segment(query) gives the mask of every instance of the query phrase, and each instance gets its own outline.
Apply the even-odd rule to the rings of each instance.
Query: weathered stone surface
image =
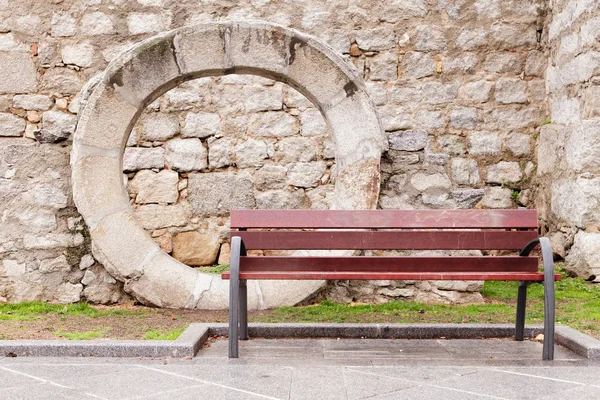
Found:
[[[233,163],[234,149],[232,142],[228,139],[208,139],[208,155],[209,163],[212,168],[221,168],[229,166]]]
[[[91,44],[85,43],[80,43],[82,44],[69,45],[62,48],[61,53],[62,59],[64,64],[71,65],[75,65],[79,67],[90,67],[93,62],[94,52],[94,48]]]
[[[509,49],[521,46],[526,46],[533,47],[537,44],[536,29],[527,25],[519,24],[509,24],[497,22],[492,24],[490,33],[492,37],[500,47],[502,49]]]
[[[273,111],[277,111],[282,109],[283,100],[282,99],[282,89],[280,85],[269,86],[271,87],[259,86],[245,86],[244,91],[245,96],[244,103],[246,112]]]
[[[165,141],[175,136],[179,133],[179,122],[176,116],[168,114],[156,113],[146,115],[141,119],[141,125],[140,140],[153,142],[154,141]]]
[[[67,95],[74,95],[78,93],[82,87],[83,83],[76,72],[68,68],[52,68],[45,72],[42,78],[41,85],[45,92],[60,93]]]
[[[208,167],[207,160],[207,151],[199,139],[195,138],[189,139],[174,139],[167,142],[165,153],[165,161],[167,166],[172,169],[181,172],[186,172],[197,171],[205,169]]]
[[[587,280],[600,281],[600,254],[597,249],[600,248],[600,234],[591,232],[579,231],[575,236],[573,245],[570,250],[564,267],[566,272],[570,275],[581,277]]]
[[[50,97],[43,95],[15,95],[13,98],[13,107],[17,108],[21,108],[27,110],[31,110],[42,111],[47,110],[52,107],[53,103],[52,99]]]
[[[211,265],[215,263],[220,246],[216,238],[212,235],[195,231],[190,231],[177,234],[174,239],[173,250],[173,257],[184,264],[195,266]]]
[[[552,182],[551,191],[551,210],[559,218],[563,221],[568,221],[578,227],[584,229],[588,223],[600,223],[600,217],[599,211],[600,201],[600,178],[590,174],[582,174],[576,178],[576,180],[561,179]]]
[[[95,263],[95,261],[92,255],[90,254],[85,254],[81,259],[79,265],[80,270],[84,270],[94,265]]]
[[[403,76],[418,79],[434,75],[435,69],[435,63],[431,54],[422,52],[408,52],[401,57],[400,66]]]
[[[472,208],[481,200],[484,195],[484,189],[464,189],[460,190],[456,190],[451,192],[451,198],[456,202],[457,208],[462,209],[468,209]]]
[[[583,118],[600,118],[600,86],[589,86],[584,93],[584,103]]]
[[[57,37],[65,37],[74,36],[77,32],[77,27],[76,22],[71,13],[65,12],[61,12],[57,13],[53,13],[51,21],[51,35]]]
[[[130,193],[136,194],[135,202],[140,204],[157,203],[175,203],[179,196],[178,187],[179,177],[177,172],[170,170],[163,170],[158,173],[153,172],[149,170],[142,170],[136,174],[129,184],[129,189]]]
[[[455,135],[445,135],[437,138],[438,144],[443,152],[453,156],[460,155],[465,155],[465,145],[464,140],[462,137]]]
[[[576,171],[589,170],[597,170],[600,166],[600,120],[584,120],[581,124],[577,125],[573,130],[566,144],[566,158],[568,165]]]
[[[498,209],[502,209],[511,208],[513,204],[512,197],[511,199],[512,194],[511,190],[507,188],[497,187],[487,187],[483,196],[482,201],[482,205],[486,208]]]
[[[500,78],[496,83],[495,92],[495,96],[497,102],[504,103],[523,103],[527,102],[527,83],[519,79],[507,78]]]
[[[143,169],[150,169],[154,168],[163,169],[165,162],[165,151],[163,147],[151,148],[147,148],[127,147],[124,152],[123,161],[123,170],[126,172],[131,172]]]
[[[421,51],[438,51],[442,50],[446,47],[447,41],[443,27],[432,25],[419,25],[416,27],[415,46],[416,50]]]
[[[451,127],[458,129],[472,129],[476,128],[477,124],[477,109],[473,108],[462,107],[458,108],[455,108],[451,111],[450,116],[450,123]]]
[[[463,99],[477,103],[484,103],[488,101],[490,97],[492,89],[495,85],[493,83],[488,81],[481,80],[467,83],[459,89],[459,96]]]
[[[395,33],[382,29],[372,29],[370,30],[361,30],[355,33],[356,42],[361,50],[370,51],[379,51],[394,48],[396,39]]]
[[[26,124],[25,120],[14,115],[7,113],[0,113],[0,136],[9,137],[17,137],[22,136],[25,130]]]
[[[482,155],[489,154],[491,155],[500,154],[501,148],[501,141],[499,135],[495,133],[489,132],[474,132],[468,135],[469,149],[470,154],[475,155]]]
[[[62,272],[67,272],[71,270],[71,267],[68,262],[65,256],[63,255],[56,258],[45,259],[40,262],[39,271],[45,274],[49,273]]]
[[[77,122],[77,117],[69,114],[58,111],[47,111],[42,114],[42,124],[44,129],[48,131],[52,134],[58,137],[70,137],[74,133]]]
[[[96,266],[89,271],[93,272],[93,276],[90,275],[86,281],[87,283],[83,289],[82,296],[88,302],[100,304],[111,304],[123,302],[130,300],[129,296],[123,292],[123,284],[117,281],[103,268]]]
[[[487,40],[487,34],[485,29],[481,28],[477,29],[473,29],[463,28],[460,32],[455,41],[455,45],[463,50],[467,50],[468,51],[473,50],[486,44]]]
[[[186,210],[180,205],[173,205],[167,206],[163,205],[150,204],[137,207],[134,211],[135,218],[138,220],[145,229],[151,230],[174,226],[184,226],[188,223]]]
[[[416,151],[423,150],[427,146],[428,140],[428,135],[426,131],[415,130],[417,131],[409,131],[393,132],[389,134],[389,140],[390,148],[395,150],[412,151]]]
[[[111,20],[109,16],[101,12],[93,12],[84,15],[81,20],[81,29],[83,34],[91,36],[101,35],[114,33],[113,25]]]
[[[224,215],[234,208],[255,208],[255,203],[252,182],[247,175],[236,175],[232,173],[223,173],[203,174],[195,173],[190,175],[188,186],[190,203],[193,213],[199,215]]]
[[[282,137],[296,135],[299,131],[299,124],[296,118],[284,112],[279,112],[269,111],[269,112],[253,114],[251,115],[248,127],[248,133],[255,136],[272,137]]]
[[[442,188],[446,189],[451,187],[452,185],[449,179],[444,175],[440,173],[428,174],[419,173],[412,176],[410,181],[414,188],[420,191],[424,191],[433,188]]]
[[[502,161],[494,165],[489,166],[487,170],[487,174],[486,183],[495,183],[499,184],[508,183],[514,183],[519,181],[522,177],[522,172],[520,167],[517,162],[510,162]]]
[[[72,234],[61,234],[54,233],[41,236],[31,235],[27,234],[23,236],[23,245],[26,250],[52,250],[62,248],[78,247],[84,243],[84,238],[80,233]]]
[[[415,114],[415,120],[425,128],[430,129],[436,129],[444,127],[444,121],[442,117],[442,113],[438,111],[419,110]]]
[[[447,84],[442,83],[438,82],[427,82],[422,85],[423,95],[426,100],[427,104],[442,104],[451,102],[457,98],[459,85],[458,82]]]
[[[405,129],[409,129],[413,128],[414,122],[413,122],[411,114],[407,108],[403,107],[384,106],[380,108],[380,112],[381,122],[385,131],[388,132],[392,132]]]
[[[565,146],[567,130],[564,126],[555,124],[548,124],[543,126],[542,125],[538,147],[538,168],[537,170],[539,175],[554,171],[560,160],[565,154]]]
[[[460,185],[475,185],[480,183],[480,179],[478,166],[476,161],[471,159],[459,158],[453,158],[451,161],[451,165],[452,175],[455,182]]]
[[[369,60],[369,79],[373,81],[392,81],[396,79],[398,75],[398,66],[397,68],[398,60],[397,55],[393,52],[386,52],[384,53],[380,53]]]
[[[276,147],[276,150],[281,153],[277,157],[278,161],[283,163],[294,162],[307,162],[312,161],[316,158],[318,146],[316,144],[312,139],[303,137],[292,137],[290,138],[285,138],[279,141]]]
[[[7,93],[20,93],[33,92],[37,90],[37,74],[36,69],[28,53],[12,51],[10,52],[0,52],[0,94]]]
[[[266,142],[257,140],[248,140],[237,145],[235,148],[236,165],[240,168],[259,167],[264,164],[264,160],[269,157],[269,147]]]
[[[524,69],[524,61],[523,56],[517,53],[507,52],[500,53],[493,53],[487,56],[485,60],[484,67],[486,71],[500,74],[507,73],[517,75]]]
[[[220,132],[220,118],[219,114],[206,112],[192,113],[191,112],[186,115],[185,124],[181,131],[181,136],[184,138],[205,138],[211,136],[218,135]]]
[[[506,142],[506,146],[514,155],[518,156],[522,156],[530,154],[530,144],[531,140],[530,136],[526,134],[517,133],[513,133],[508,136]]]
[[[320,180],[327,168],[326,162],[321,162],[301,163],[293,163],[288,170],[287,183],[294,186],[306,188],[317,186]]]
[[[171,17],[170,13],[157,14],[145,13],[129,13],[127,20],[128,31],[133,35],[148,33],[160,32],[168,30],[171,24]]]
[[[281,190],[275,190],[257,194],[256,197],[256,207],[259,209],[297,209],[308,208],[309,203],[302,189],[293,191]]]
[[[259,169],[254,175],[254,180],[255,188],[262,191],[270,189],[281,189],[286,186],[287,176],[287,168],[282,166],[274,165],[266,165]]]

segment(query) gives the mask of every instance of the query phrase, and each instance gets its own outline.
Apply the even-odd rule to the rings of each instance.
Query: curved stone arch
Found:
[[[155,36],[139,43],[110,63],[88,100],[81,114],[74,139],[71,159],[74,201],[90,229],[93,255],[113,276],[125,283],[125,290],[144,303],[163,307],[186,308],[225,308],[228,302],[228,283],[213,275],[204,274],[177,261],[161,250],[135,220],[122,177],[123,152],[130,132],[144,108],[161,95],[185,81],[202,77],[232,74],[253,74],[287,83],[307,97],[322,113],[334,140],[336,161],[338,169],[332,209],[371,209],[376,207],[380,181],[379,166],[381,154],[387,143],[374,107],[357,72],[330,48],[311,37],[291,29],[263,22],[228,22],[185,27]],[[262,308],[295,303],[314,292],[315,282],[264,281],[260,284],[249,285],[249,307]]]

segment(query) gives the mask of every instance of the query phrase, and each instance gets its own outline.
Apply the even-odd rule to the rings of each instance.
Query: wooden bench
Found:
[[[232,210],[230,221],[231,255],[230,270],[221,276],[230,281],[229,336],[229,358],[238,358],[238,338],[248,340],[246,280],[270,280],[504,280],[519,281],[516,315],[515,339],[523,341],[527,287],[532,283],[542,283],[544,287],[544,332],[543,359],[553,360],[554,346],[554,281],[560,279],[561,275],[555,275],[551,248],[548,238],[538,238],[537,210],[341,210],[337,211],[307,210]],[[506,256],[437,257],[393,256],[338,257],[334,256],[247,256],[246,250],[339,250],[518,250],[520,255]],[[529,254],[539,244],[541,248],[544,272],[539,272],[539,258]]]

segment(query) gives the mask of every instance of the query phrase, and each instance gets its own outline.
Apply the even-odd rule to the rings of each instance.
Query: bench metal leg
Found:
[[[554,268],[550,239],[541,237],[530,242],[520,252],[520,256],[528,256],[531,251],[539,242],[542,252],[542,257],[544,272],[544,332],[543,355],[543,360],[554,360],[555,313]]]
[[[248,318],[247,295],[247,280],[240,280],[239,301],[240,324],[240,328],[239,332],[240,336],[240,340],[248,340]]]
[[[531,282],[525,281],[519,281],[518,289],[518,293],[516,315],[515,338],[516,341],[522,341],[524,338],[524,329],[526,313],[526,307],[527,289]]]
[[[240,286],[239,271],[240,255],[245,255],[245,250],[240,237],[232,237],[231,242],[230,271],[230,283],[229,306],[229,341],[229,358],[238,358],[238,348],[239,350],[238,334],[240,302]]]

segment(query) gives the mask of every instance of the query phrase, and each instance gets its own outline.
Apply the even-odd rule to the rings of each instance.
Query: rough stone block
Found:
[[[31,59],[28,53],[12,51],[13,52],[0,52],[0,94],[9,93],[20,93],[35,92],[37,89],[37,73],[36,68]]]
[[[296,163],[291,165],[288,171],[287,182],[290,185],[303,188],[314,187],[318,185],[320,180],[327,168],[326,162],[312,162],[310,163]]]
[[[502,161],[494,165],[489,166],[487,170],[487,175],[486,182],[489,183],[503,184],[506,183],[515,183],[519,181],[523,177],[522,172],[520,167],[517,162],[512,162]]]
[[[272,137],[282,137],[296,135],[299,131],[299,124],[296,118],[284,112],[266,112],[264,113],[257,113],[250,116],[248,127],[248,133],[255,136]]]
[[[135,175],[128,185],[130,193],[136,194],[135,202],[140,204],[155,203],[175,203],[179,196],[178,188],[179,176],[177,172],[170,170],[163,170],[158,173],[153,172],[149,170],[142,170]]]
[[[356,32],[355,35],[356,42],[361,50],[368,51],[378,51],[395,48],[396,40],[395,32],[379,28],[379,29],[361,30]]]
[[[509,103],[527,103],[527,83],[517,78],[501,78],[496,82],[495,93],[496,102],[508,104]]]
[[[596,118],[600,118],[600,86],[593,85],[587,88],[584,93],[584,103],[583,118],[589,119]]]
[[[60,257],[54,258],[41,260],[39,270],[42,273],[65,272],[70,272],[71,268],[65,256],[61,255]]]
[[[462,77],[466,75],[474,75],[478,71],[480,60],[477,55],[467,53],[462,55],[457,56],[444,59],[443,62],[437,62],[437,67],[442,69],[442,73],[449,74],[454,74]]]
[[[173,250],[173,257],[177,260],[187,265],[194,266],[199,266],[212,265],[216,262],[217,256],[220,246],[216,236],[194,231],[190,231],[177,234],[174,239]]]
[[[27,250],[55,250],[61,248],[72,248],[81,246],[84,242],[84,238],[80,233],[72,234],[64,234],[53,233],[42,236],[27,234],[23,235],[23,247]]]
[[[160,169],[164,168],[165,162],[165,149],[161,147],[153,148],[147,148],[127,147],[124,152],[123,159],[123,171],[128,172],[137,171],[143,169],[149,169],[156,168]]]
[[[170,168],[177,171],[182,172],[198,171],[208,167],[207,160],[207,151],[199,139],[195,138],[189,139],[174,139],[168,142],[167,143],[165,153],[165,164]]]
[[[251,85],[244,87],[244,104],[246,112],[274,111],[278,111],[282,109],[283,102],[282,97],[282,88],[280,84],[268,87]]]
[[[264,160],[269,157],[269,148],[266,142],[262,141],[248,140],[235,146],[236,164],[239,168],[258,167],[262,166],[264,164]]]
[[[529,155],[531,147],[531,138],[529,135],[520,133],[511,133],[507,138],[506,143],[506,147],[510,151],[517,156]]]
[[[459,190],[455,190],[451,192],[451,197],[455,202],[457,208],[462,209],[469,209],[474,207],[482,198],[484,194],[484,189],[463,189]]]
[[[386,132],[392,132],[404,129],[411,129],[415,126],[410,111],[407,107],[391,106],[387,106],[379,107],[379,113],[383,127]]]
[[[500,154],[501,150],[501,142],[500,137],[498,134],[491,132],[485,132],[473,132],[468,135],[469,151],[471,155],[483,155],[488,154],[493,155]]]
[[[600,234],[591,232],[579,231],[575,236],[573,244],[565,261],[565,271],[571,275],[583,278],[587,280],[597,280],[600,276],[600,254],[598,250],[600,247]]]
[[[182,74],[188,74],[196,71],[211,70],[221,70],[226,68],[225,63],[226,58],[225,51],[225,44],[223,31],[217,27],[212,27],[206,28],[190,26],[179,30],[173,41],[181,70]],[[202,49],[204,56],[198,58],[198,49]]]
[[[0,113],[0,136],[9,137],[17,137],[22,136],[25,131],[26,124],[25,120],[14,115],[9,113]]]
[[[423,127],[427,129],[438,129],[444,127],[444,121],[442,117],[442,113],[438,111],[418,110],[415,114],[415,121]]]
[[[137,221],[139,221],[143,228],[149,230],[163,229],[169,227],[181,227],[188,224],[188,220],[186,210],[180,205],[162,205],[150,204],[137,207],[134,211],[134,215]]]
[[[13,98],[13,107],[28,110],[45,111],[52,107],[53,103],[52,99],[50,97],[43,95],[15,95]]]
[[[463,28],[460,32],[455,41],[455,46],[463,50],[471,51],[483,46],[487,43],[487,33],[484,28],[474,29]]]
[[[512,195],[512,191],[508,188],[496,187],[488,187],[484,189],[485,191],[482,200],[482,204],[485,208],[500,209],[504,209],[513,207]]]
[[[597,170],[600,166],[600,120],[585,120],[573,128],[572,132],[566,144],[566,158],[568,165],[576,171],[589,170]]]
[[[309,204],[303,190],[298,190],[293,191],[281,190],[276,190],[260,193],[256,195],[256,207],[259,209],[301,209],[308,208]]]
[[[499,47],[501,49],[506,50],[518,47],[524,46],[532,48],[535,48],[537,41],[537,36],[536,27],[528,24],[509,24],[500,22],[496,22],[491,25],[490,34],[491,37]]]
[[[452,109],[450,116],[450,126],[457,129],[474,129],[477,125],[477,110],[478,109],[474,108],[461,107]]]
[[[41,86],[44,92],[56,93],[60,93],[64,95],[77,95],[84,85],[76,71],[68,68],[61,68],[55,67],[46,71],[42,78]]]
[[[546,69],[547,63],[547,59],[543,52],[538,50],[533,50],[528,53],[525,65],[525,76],[543,77]]]
[[[498,108],[493,110],[491,115],[486,123],[494,129],[513,131],[531,127],[537,127],[544,119],[545,113],[543,108],[531,107],[524,107],[520,108]]]
[[[444,174],[438,173],[429,174],[423,173],[417,173],[411,177],[411,183],[413,187],[417,190],[421,192],[433,188],[442,188],[447,189],[451,187],[452,185],[449,179]]]
[[[453,158],[451,161],[451,167],[452,175],[454,182],[460,185],[476,185],[480,183],[480,178],[478,166],[477,162],[475,160],[462,158]]]
[[[221,168],[229,166],[233,163],[234,149],[232,142],[228,139],[208,139],[208,155],[209,163],[212,168]]]
[[[283,189],[286,185],[287,168],[282,166],[276,165],[266,165],[259,169],[254,175],[254,183],[256,189],[262,191],[270,189]]]
[[[42,124],[43,128],[58,137],[70,137],[74,133],[77,122],[77,117],[69,114],[58,111],[47,111],[42,114]]]
[[[581,46],[592,46],[596,44],[600,39],[600,17],[594,17],[584,22],[581,26],[580,34]]]
[[[153,113],[148,115],[144,115],[141,120],[140,140],[153,142],[156,141],[165,141],[175,136],[179,133],[179,122],[176,116],[169,114],[157,113]]]
[[[189,113],[186,115],[185,124],[182,130],[181,134],[183,138],[197,137],[198,138],[205,138],[211,136],[220,134],[220,116],[216,113],[200,112],[198,113]]]
[[[68,37],[76,35],[77,31],[77,25],[75,20],[71,14],[67,12],[60,12],[56,13],[53,13],[51,21],[51,36],[60,37]]]
[[[594,176],[590,174],[582,174],[574,180],[564,179],[553,181],[551,191],[551,209],[554,214],[563,221],[571,223],[580,228],[585,228],[588,223],[600,223],[600,214],[599,210],[600,202],[600,178]]]
[[[373,57],[369,61],[369,79],[373,81],[392,81],[397,79],[398,75],[398,58],[394,51],[391,53],[387,52],[385,53],[381,53]]]
[[[292,137],[288,138],[285,138],[279,141],[276,146],[276,150],[280,154],[276,154],[276,159],[280,162],[284,163],[293,162],[309,162],[314,160],[317,155],[317,148],[316,144],[312,139],[303,137]]]
[[[425,100],[428,104],[442,104],[451,102],[456,99],[458,94],[459,82],[457,81],[452,83],[446,84],[439,82],[428,82],[424,83],[422,87],[423,93]]]
[[[548,124],[541,127],[540,137],[538,147],[538,157],[537,162],[538,166],[537,170],[539,175],[541,175],[555,171],[561,160],[565,157],[564,149],[566,142],[567,130],[565,126],[554,124]]]
[[[434,75],[435,69],[435,63],[431,54],[422,52],[408,52],[401,57],[400,67],[402,72],[402,76],[418,79]]]
[[[84,35],[94,36],[99,35],[110,34],[114,33],[113,26],[112,22],[109,16],[101,12],[94,12],[83,15],[81,22],[81,30]]]
[[[488,81],[481,80],[467,83],[460,88],[459,93],[460,97],[465,100],[477,103],[484,103],[488,101],[490,97],[492,88],[493,88],[494,84]]]
[[[197,215],[224,215],[234,208],[254,208],[255,204],[252,182],[247,175],[240,174],[236,175],[229,173],[222,173],[200,174],[198,173],[190,174],[188,183],[189,199],[192,211]]]
[[[416,28],[415,40],[414,42],[416,51],[440,51],[445,49],[447,44],[446,34],[443,27],[434,25],[418,25]]]
[[[415,130],[417,131],[406,131],[396,132],[390,133],[389,138],[390,148],[395,150],[410,151],[416,151],[423,150],[427,146],[428,142],[428,135],[426,131]]]
[[[91,44],[87,43],[79,43],[81,44],[68,45],[63,47],[61,51],[62,60],[64,64],[70,65],[74,65],[85,68],[91,66],[93,62],[94,52],[94,48]]]
[[[501,53],[492,53],[487,56],[484,63],[484,69],[489,72],[501,74],[507,73],[517,75],[523,71],[525,61],[523,56],[519,53],[503,52]]]
[[[129,33],[133,35],[160,32],[168,30],[171,24],[171,17],[170,13],[153,14],[151,13],[130,13],[127,18],[127,24]]]

